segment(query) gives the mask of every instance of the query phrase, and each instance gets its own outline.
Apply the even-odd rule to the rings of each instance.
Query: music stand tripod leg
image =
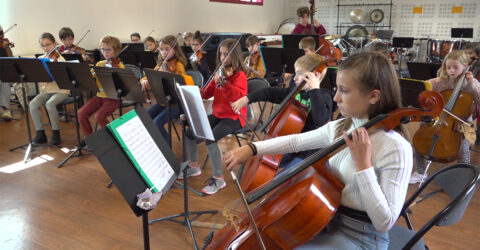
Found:
[[[173,222],[178,223],[187,227],[190,233],[194,245],[194,249],[198,249],[198,247],[191,224],[191,221],[193,221],[203,214],[216,214],[219,212],[216,210],[194,211],[194,212],[189,211],[188,200],[188,178],[186,178],[188,162],[183,162],[181,168],[185,177],[183,186],[184,188],[184,212],[177,214],[152,220],[149,221],[149,224],[153,224],[153,223],[167,220]],[[184,217],[183,221],[175,219],[179,217]],[[195,216],[191,219],[190,216]]]
[[[46,143],[45,145],[39,144],[33,144],[32,139],[29,120],[29,108],[27,102],[26,92],[25,90],[24,75],[19,75],[19,82],[20,82],[22,86],[22,90],[23,102],[25,110],[25,119],[27,127],[28,141],[28,143],[9,149],[10,153],[11,152],[17,149],[27,147],[26,150],[24,157],[23,162],[26,163],[29,157],[30,153],[34,151],[33,146],[48,146]]]
[[[74,80],[72,80],[72,93],[74,104],[75,120],[76,130],[77,142],[77,146],[70,154],[70,155],[65,158],[57,167],[57,168],[61,168],[68,160],[74,157],[80,157],[84,155],[82,152],[83,147],[81,142],[80,135],[79,127],[78,114],[78,110],[77,95],[76,91],[77,87],[77,82]]]

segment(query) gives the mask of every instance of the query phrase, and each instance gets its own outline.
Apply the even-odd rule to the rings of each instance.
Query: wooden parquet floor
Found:
[[[32,161],[28,164],[21,164],[25,151],[21,149],[9,153],[8,149],[27,142],[27,135],[24,114],[15,109],[14,114],[18,121],[5,122],[0,120],[0,249],[143,249],[142,223],[141,218],[136,218],[114,185],[108,190],[106,185],[110,179],[92,154],[71,159],[60,169],[56,166],[69,154],[56,147],[38,147],[32,154]],[[477,224],[480,218],[480,196],[477,191],[462,220],[455,225],[432,229],[425,238],[427,245],[432,249],[478,249],[480,245],[480,231]],[[152,249],[192,249],[192,240],[185,226],[166,221],[150,225],[150,239]],[[203,215],[197,221],[212,222],[217,221],[222,225],[225,221],[221,214],[222,207],[239,198],[230,176],[226,174],[227,188],[212,196],[201,197],[191,192],[189,194],[191,211],[216,209],[221,212],[216,215]],[[171,189],[162,199],[156,209],[150,213],[150,219],[176,214],[183,211],[183,189]],[[413,208],[412,218],[417,228],[429,218],[439,206],[446,203],[446,195],[441,193],[432,197],[430,202],[423,203]],[[73,122],[61,122],[62,148],[71,149],[76,146],[75,127]],[[209,163],[206,168],[201,176],[188,179],[192,187],[201,191],[204,180],[211,175]],[[226,137],[219,144],[223,153],[237,147],[234,137]],[[201,246],[210,229],[206,228],[194,227],[194,231],[197,242]],[[181,160],[181,145],[174,136],[174,151]],[[479,165],[479,153],[472,153],[472,163]],[[199,157],[202,161],[205,156],[205,147],[201,144]],[[429,172],[432,173],[443,166],[438,164],[433,164]],[[409,125],[410,131],[414,131],[419,125]],[[409,195],[417,187],[412,185],[409,189]],[[49,125],[45,125],[50,138]]]

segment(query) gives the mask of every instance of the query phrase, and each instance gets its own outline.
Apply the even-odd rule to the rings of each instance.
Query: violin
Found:
[[[14,43],[9,41],[9,39],[5,38],[0,38],[0,48],[2,48],[6,45],[8,48],[12,48],[16,46],[15,45]]]
[[[226,225],[216,233],[205,249],[259,249],[259,244],[252,224],[258,225],[258,230],[266,249],[292,249],[306,242],[322,231],[335,214],[340,204],[342,191],[344,184],[329,171],[326,164],[331,157],[346,147],[345,139],[341,137],[325,148],[319,150],[312,155],[269,182],[247,194],[246,201],[249,205],[262,198],[258,205],[253,208],[251,212],[253,219],[252,223],[245,213],[232,216]],[[423,109],[409,108],[399,108],[387,114],[378,115],[363,125],[370,132],[380,129],[388,131],[396,128],[402,124],[413,121],[418,122],[437,116],[443,108],[443,99],[438,93],[431,91],[424,91],[419,96],[419,101]],[[229,214],[229,211],[224,211],[224,214]],[[348,136],[351,138],[351,132]]]
[[[118,57],[113,57],[109,59],[108,59],[106,63],[105,62],[105,67],[118,68],[121,61],[122,60]]]
[[[199,50],[201,49],[197,50],[197,52],[192,54],[189,59],[191,59],[189,60],[196,63],[200,63],[200,61],[203,57],[203,54],[201,50]]]
[[[250,55],[247,61],[247,63],[246,67],[249,69],[250,68],[255,68],[258,63],[258,61],[260,54],[258,51]]]
[[[218,74],[220,80],[217,83],[218,86],[225,86],[225,85],[227,82],[227,78],[228,78],[234,74],[234,71],[232,66],[231,65],[229,66],[220,67],[220,68],[217,73],[217,76]]]
[[[159,68],[166,72],[172,72],[172,73],[176,71],[177,65],[177,61],[175,57],[173,57],[166,62],[168,63],[161,64],[164,66],[161,68],[159,66]]]
[[[466,92],[461,90],[465,82],[465,75],[469,70],[469,66],[458,80],[454,89],[442,91],[441,94],[445,100],[448,100],[440,116],[437,121],[424,124],[418,129],[413,138],[413,146],[418,153],[429,160],[439,162],[451,162],[457,160],[462,138],[462,134],[459,130],[460,125],[466,121],[472,114],[475,107],[472,95]]]

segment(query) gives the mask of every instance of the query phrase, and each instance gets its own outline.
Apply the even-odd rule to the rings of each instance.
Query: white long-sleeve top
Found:
[[[372,154],[372,167],[358,172],[353,162],[348,146],[328,160],[330,169],[345,185],[342,193],[341,204],[367,213],[377,231],[386,232],[395,224],[405,200],[410,175],[412,170],[413,160],[412,148],[409,142],[395,130],[387,132],[380,130],[370,135]],[[324,148],[333,142],[336,126],[340,119],[328,123],[320,128],[305,133],[279,137],[270,140],[254,142],[259,155],[272,154],[279,154]],[[363,125],[367,120],[354,118],[352,125],[348,132]]]

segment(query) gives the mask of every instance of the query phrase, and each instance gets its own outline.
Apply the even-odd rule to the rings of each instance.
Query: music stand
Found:
[[[473,28],[451,28],[451,38],[473,38]]]
[[[414,38],[412,37],[393,37],[392,42],[392,48],[405,48],[403,49],[412,48],[413,46]],[[398,72],[400,76],[402,72],[403,53],[400,53],[400,58],[398,66]]]
[[[265,68],[266,72],[273,72],[282,73],[282,86],[285,86],[284,77],[285,73],[291,73],[291,74],[295,73],[294,65],[296,60],[300,57],[304,55],[304,51],[300,49],[296,48],[283,48],[263,47],[262,45],[259,49]]]
[[[158,56],[158,53],[153,52],[149,51],[128,51],[128,49],[119,56],[124,64],[129,64],[137,66],[140,70],[140,72],[142,72],[144,68],[154,68],[156,65],[156,60]]]
[[[282,47],[285,48],[299,48],[299,43],[301,40],[302,39],[306,37],[313,37],[315,41],[315,48],[316,50],[319,46],[319,37],[318,35],[306,34],[305,35],[301,34],[283,34],[282,37]]]
[[[131,70],[118,68],[98,67],[94,67],[94,70],[97,76],[103,87],[105,92],[109,98],[118,99],[119,103],[119,109],[120,115],[123,115],[122,108],[122,103],[123,99],[137,103],[142,103],[145,99],[144,97],[137,79],[134,74]]]
[[[427,90],[431,90],[431,86],[426,86],[429,84],[423,81],[414,79],[400,78],[399,81],[401,89],[402,101],[402,103],[403,107],[407,107],[411,106],[417,108],[421,108],[421,106],[418,102],[418,97],[422,91]]]
[[[126,46],[128,45],[128,48],[124,50],[126,51],[124,52],[131,51],[145,51],[145,47],[143,43],[121,43],[122,47],[122,49]]]
[[[77,93],[77,89],[79,88],[89,93],[94,93],[98,92],[98,88],[89,68],[88,63],[62,62],[47,62],[48,67],[54,77],[59,88],[66,89],[70,88],[72,94],[74,107],[77,141],[77,145],[70,155],[63,160],[57,167],[60,168],[71,158],[76,156],[80,157],[83,156],[82,149],[85,150],[81,143],[78,116],[78,105],[77,98],[81,97]]]
[[[67,54],[65,53],[60,55],[65,58],[66,61],[73,61],[84,62],[82,55],[83,54]]]
[[[149,250],[150,246],[149,242],[148,215],[148,211],[142,209],[136,206],[137,200],[136,195],[145,191],[148,187],[144,180],[134,166],[118,142],[108,128],[104,127],[86,138],[86,142],[102,166],[115,183],[122,196],[137,217],[142,216],[144,240],[144,248]],[[162,191],[163,195],[167,192],[173,182],[180,172],[181,167],[175,156],[163,139],[162,136],[146,112],[142,107],[136,107],[135,111],[156,144],[168,162],[175,172],[173,177]]]
[[[407,67],[410,73],[410,77],[414,79],[421,80],[428,80],[436,77],[437,76],[437,72],[440,68],[442,64],[430,63],[411,62],[407,62]]]
[[[25,86],[25,82],[51,82],[52,78],[47,70],[41,60],[33,58],[0,58],[0,82],[17,82],[21,83],[25,110],[25,118],[27,126],[28,142],[27,144],[22,145],[9,149],[10,152],[20,148],[27,147],[24,158],[24,163],[26,162],[32,150],[32,146],[40,146],[40,144],[33,144],[30,128],[29,117],[29,110],[26,97]]]

